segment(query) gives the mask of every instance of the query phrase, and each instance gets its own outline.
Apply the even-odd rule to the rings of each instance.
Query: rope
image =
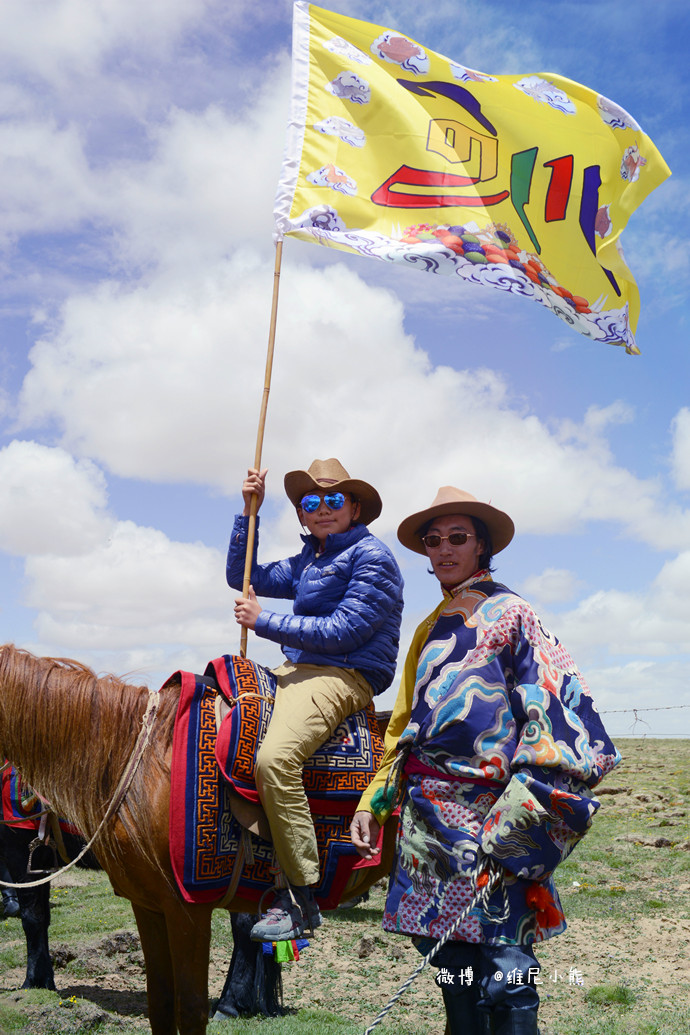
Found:
[[[365,1030],[364,1035],[369,1035],[386,1016],[397,1002],[443,947],[476,906],[482,908],[490,923],[502,923],[506,918],[509,912],[505,886],[501,878],[501,867],[489,861],[487,867],[477,877],[475,883],[475,893],[469,905],[460,913],[451,926],[425,957],[377,1016],[371,1025]],[[489,906],[489,900],[500,884],[503,893],[503,907],[500,912],[492,911]]]
[[[17,826],[24,823],[29,819],[34,820],[50,814],[54,811],[50,808],[46,808],[39,812],[30,814],[23,818],[11,820],[0,819],[0,825],[11,826]]]
[[[50,873],[45,877],[32,882],[12,883],[0,881],[0,886],[18,889],[23,889],[40,886],[49,882],[75,866],[86,854],[94,844],[105,824],[119,808],[126,795],[139,763],[148,744],[159,701],[160,691],[149,690],[148,702],[142,720],[142,725],[130,758],[102,820],[91,839],[73,860],[56,872]]]

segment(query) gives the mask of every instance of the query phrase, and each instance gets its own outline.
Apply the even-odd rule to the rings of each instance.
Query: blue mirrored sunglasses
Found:
[[[343,493],[339,492],[325,494],[323,497],[317,494],[311,494],[305,495],[300,502],[301,509],[307,513],[314,513],[319,507],[322,500],[330,510],[340,510],[344,505],[346,497]]]

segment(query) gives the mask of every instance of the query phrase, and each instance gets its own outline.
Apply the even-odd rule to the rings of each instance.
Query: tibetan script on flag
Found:
[[[536,300],[588,337],[639,353],[634,337],[639,311],[639,291],[623,257],[619,238],[633,210],[671,173],[657,149],[627,112],[595,91],[552,73],[492,76],[458,64],[395,31],[330,12],[301,1],[294,4],[292,105],[287,145],[275,206],[276,238],[287,235],[431,272],[449,274]]]

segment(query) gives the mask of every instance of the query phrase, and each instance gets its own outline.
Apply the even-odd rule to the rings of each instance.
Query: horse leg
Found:
[[[21,913],[21,919],[27,946],[27,965],[26,978],[21,988],[43,988],[55,990],[53,965],[49,949],[48,929],[50,924],[50,884],[26,890],[18,889],[18,897]]]
[[[146,966],[149,1019],[153,1035],[205,1035],[208,1018],[208,972],[211,930],[211,907],[183,907],[181,903],[167,914],[154,912],[139,905],[133,906]]]
[[[175,908],[167,914],[167,922],[170,954],[174,973],[175,991],[175,1012],[180,1035],[205,1035],[209,1012],[208,977],[211,935],[211,921],[212,907],[204,905],[184,906],[177,901]]]
[[[145,962],[149,1019],[153,1035],[176,1035],[174,984],[173,968],[169,949],[167,927],[164,915],[132,903],[134,913]]]
[[[261,944],[251,941],[249,935],[257,917],[252,914],[232,914],[231,920],[233,939],[233,951],[225,984],[213,1016],[233,1018],[258,1015],[273,1016],[280,1015],[279,991],[281,965],[275,961],[273,954],[264,954]]]
[[[49,949],[48,930],[50,922],[50,885],[46,884],[35,888],[17,889],[17,898],[20,906],[21,920],[27,947],[27,966],[26,975],[22,988],[44,988],[55,991],[53,967]],[[14,883],[19,883],[26,878],[29,855],[29,846],[35,835],[34,831],[7,828],[4,841],[5,860]]]

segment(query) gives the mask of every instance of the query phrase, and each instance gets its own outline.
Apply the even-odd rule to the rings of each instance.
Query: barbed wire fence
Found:
[[[690,710],[690,704],[684,705],[638,708],[616,709],[601,710],[600,715],[628,714],[634,716],[630,727],[630,731],[624,734],[619,733],[618,735],[633,736],[656,738],[666,737],[681,738],[688,738],[690,734],[674,732],[647,732],[643,730],[639,733],[636,732],[638,724],[642,724],[651,730],[651,725],[639,716],[641,712],[664,712],[682,710]]]

